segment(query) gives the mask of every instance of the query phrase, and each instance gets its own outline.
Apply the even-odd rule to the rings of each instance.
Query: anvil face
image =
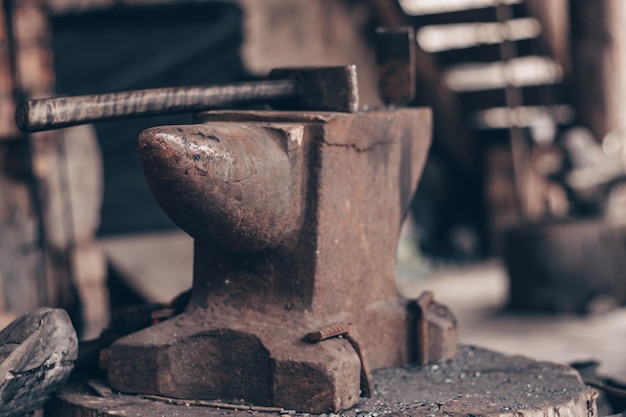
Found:
[[[200,124],[151,128],[140,135],[140,152],[146,176],[153,193],[173,221],[195,238],[194,281],[191,302],[182,315],[115,342],[109,353],[109,381],[112,387],[124,392],[165,395],[182,398],[240,398],[261,404],[312,412],[336,411],[350,407],[358,402],[362,361],[374,369],[407,363],[416,353],[411,351],[414,321],[395,288],[395,255],[399,231],[423,168],[431,138],[431,115],[429,109],[402,109],[351,114],[286,112],[215,112],[199,115]],[[315,344],[304,341],[306,334],[336,323],[351,323],[358,332],[358,350],[348,338],[332,338]]]

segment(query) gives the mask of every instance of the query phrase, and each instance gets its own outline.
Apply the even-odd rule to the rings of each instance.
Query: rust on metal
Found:
[[[400,109],[359,113],[222,111],[201,115],[202,124],[150,128],[140,135],[139,150],[148,185],[170,218],[194,238],[194,282],[190,299],[183,313],[119,340],[109,347],[108,382],[117,391],[168,397],[239,399],[262,406],[279,407],[312,413],[336,412],[354,406],[362,395],[372,394],[368,370],[406,364],[416,355],[406,324],[411,319],[406,300],[399,299],[395,283],[395,253],[401,224],[417,185],[430,143],[431,115],[428,109]],[[306,343],[302,329],[320,329],[312,338],[326,339],[320,343]],[[326,328],[327,323],[353,323],[359,334],[343,324]]]
[[[367,363],[367,359],[358,341],[358,338],[355,326],[351,323],[338,322],[324,327],[318,331],[310,332],[306,335],[306,339],[310,342],[318,342],[335,337],[345,337],[357,354],[361,363],[360,384],[361,397],[371,397],[371,385],[372,387],[370,367]]]
[[[418,340],[417,344],[418,352],[418,359],[419,363],[424,364],[428,363],[429,359],[429,354],[428,350],[429,342],[428,335],[429,325],[427,317],[429,308],[434,299],[434,294],[430,291],[424,291],[418,298],[416,301],[419,311],[418,325]]]
[[[282,68],[272,70],[268,77],[272,79],[280,79],[287,78],[292,80],[302,88],[302,93],[290,99],[275,102],[272,107],[286,110],[301,109],[316,111],[331,111],[356,112],[359,107],[359,101],[356,66],[350,65],[343,67]]]
[[[457,322],[451,311],[444,305],[434,301],[434,294],[429,291],[425,291],[412,303],[417,311],[416,324],[416,333],[417,361],[421,364],[426,364],[432,361],[439,361],[452,358],[456,353],[458,342]]]
[[[352,325],[349,323],[335,323],[318,330],[319,331],[310,332],[306,335],[307,341],[315,342],[325,340],[334,337],[346,335],[348,334]]]
[[[361,346],[358,340],[359,339],[355,329],[353,329],[347,333],[345,337],[346,337],[350,344],[357,354],[359,358],[361,364],[360,379],[360,395],[363,397],[372,397],[372,389],[373,385],[372,381],[371,370],[368,364],[367,357],[363,351]]]

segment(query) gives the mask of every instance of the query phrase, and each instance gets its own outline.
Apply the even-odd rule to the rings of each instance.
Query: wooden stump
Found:
[[[626,249],[623,243],[626,239],[626,223],[622,221],[614,222],[602,219],[588,219],[586,220],[560,220],[525,224],[509,229],[504,237],[504,257],[510,279],[510,308],[517,310],[557,312],[574,312],[581,313],[599,311],[626,304],[626,284],[623,278],[623,272],[626,267]]]
[[[569,367],[545,362],[537,362],[521,356],[509,356],[470,346],[461,346],[457,356],[453,359],[442,363],[423,366],[412,365],[378,370],[373,373],[374,393],[373,398],[362,398],[358,405],[341,413],[342,416],[351,417],[390,414],[397,416],[452,417],[462,416],[501,417],[597,417],[596,392],[583,384],[578,374]],[[228,415],[232,417],[250,417],[251,410],[212,407],[169,403],[163,400],[155,400],[109,392],[93,383],[67,386],[47,407],[46,417],[121,416],[143,416],[176,415],[180,417]],[[284,410],[270,412],[251,412],[271,416],[289,414],[304,415],[300,413]]]

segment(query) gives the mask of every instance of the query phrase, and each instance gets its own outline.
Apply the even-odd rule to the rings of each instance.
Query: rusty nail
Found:
[[[351,325],[350,323],[346,323],[338,322],[325,327],[317,331],[311,332],[307,334],[306,339],[311,342],[316,342],[328,339],[334,337],[345,335],[349,333]]]

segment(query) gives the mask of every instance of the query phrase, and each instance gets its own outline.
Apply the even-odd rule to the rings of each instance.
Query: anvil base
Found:
[[[129,393],[154,394],[177,398],[219,398],[225,400],[242,399],[260,405],[268,406],[279,403],[281,407],[314,413],[331,412],[349,408],[358,402],[361,365],[358,355],[346,338],[334,338],[315,343],[304,340],[308,330],[313,331],[321,326],[285,317],[288,327],[283,323],[254,323],[238,321],[211,321],[198,311],[194,314],[185,314],[124,338],[116,344],[108,357],[108,380],[116,390]]]

